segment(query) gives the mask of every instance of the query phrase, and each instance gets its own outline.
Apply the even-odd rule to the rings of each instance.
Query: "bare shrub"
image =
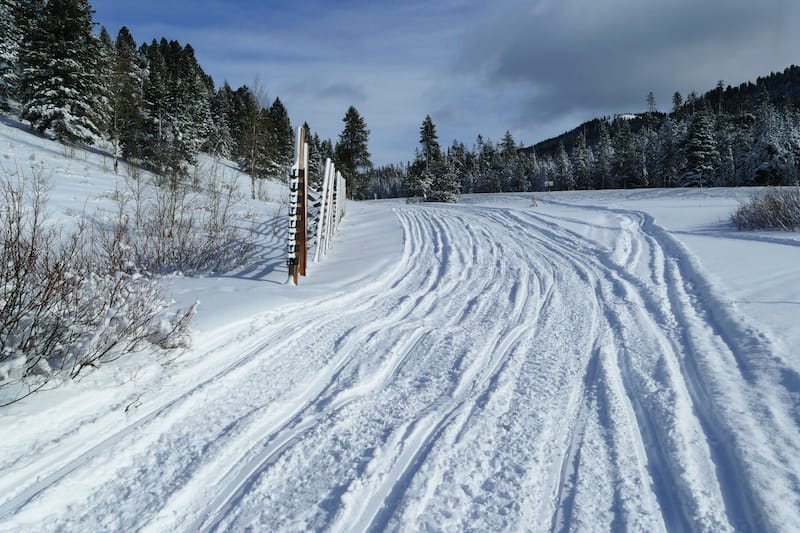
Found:
[[[113,360],[149,345],[170,348],[185,342],[189,320],[195,308],[172,313],[155,279],[142,274],[126,272],[115,264],[93,254],[97,234],[80,225],[66,236],[46,219],[44,186],[40,174],[29,180],[19,176],[13,181],[5,172],[0,187],[0,259],[4,268],[0,272],[0,389],[5,389],[0,404],[10,403],[39,390],[53,380],[78,377],[85,370]]]
[[[208,176],[198,191],[189,184],[177,183],[167,188],[147,185],[142,178],[126,180],[126,188],[116,193],[114,197],[116,208],[111,218],[100,224],[99,253],[104,254],[115,267],[128,272],[164,273],[178,271],[189,274],[227,271],[246,263],[253,250],[252,240],[247,238],[251,228],[238,216],[235,208],[242,197],[237,180]]]
[[[286,222],[289,211],[289,195],[287,191],[284,195],[283,193],[280,198],[272,219],[271,230],[272,235],[276,237],[282,236],[285,231]]]
[[[740,230],[773,230],[794,231],[800,224],[800,187],[774,187],[762,192],[751,194],[749,198],[740,202],[740,204],[730,217],[732,223]]]

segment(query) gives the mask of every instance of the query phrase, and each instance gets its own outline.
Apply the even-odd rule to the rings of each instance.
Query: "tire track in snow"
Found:
[[[617,278],[615,282],[636,293],[640,299],[639,305],[651,313],[649,318],[665,336],[661,341],[662,351],[671,361],[673,375],[681,382],[682,394],[687,397],[706,442],[711,468],[727,519],[725,527],[740,530],[761,530],[774,528],[768,524],[797,524],[798,503],[796,499],[787,507],[760,496],[770,483],[785,485],[784,494],[797,493],[797,477],[791,474],[797,464],[798,423],[789,414],[793,407],[780,401],[782,384],[774,367],[782,368],[779,352],[767,339],[728,314],[728,307],[720,302],[696,263],[682,246],[644,214],[620,210],[609,210],[612,214],[631,221],[624,226],[649,254],[651,264],[645,270],[653,273],[649,280],[635,273],[642,271],[638,258],[626,257],[617,265],[605,263]],[[684,494],[684,508],[697,510],[690,488],[679,482]],[[694,521],[691,529],[715,528],[706,522]],[[772,359],[764,371],[752,364],[763,359]],[[790,474],[768,480],[762,478],[765,472]],[[680,464],[672,466],[680,478]],[[774,446],[776,438],[782,446]]]
[[[438,418],[450,420],[447,414],[452,408],[454,402],[453,398],[459,398],[469,393],[478,398],[486,391],[481,389],[480,383],[486,383],[497,369],[479,360],[471,366],[462,367],[459,358],[455,358],[453,369],[463,376],[444,389],[444,395],[439,397],[434,404],[430,405],[421,412],[422,417],[434,416],[438,412]],[[398,460],[398,454],[393,451],[388,453],[380,453],[373,464],[385,465],[388,470],[394,468],[395,473],[403,478],[413,477],[415,458],[419,456],[435,438],[431,439],[424,436],[424,434],[414,433],[417,438],[417,445],[411,447],[402,439],[404,447],[402,452],[398,452],[402,457]],[[454,302],[437,298],[443,307],[437,310],[439,315],[451,317],[450,319],[433,325],[441,332],[454,324],[453,320],[460,321],[463,316],[463,296],[459,296],[460,300]],[[366,507],[374,511],[380,499],[393,498],[391,491],[398,497],[398,487],[393,483],[381,485],[391,493],[381,498],[385,491],[374,497]],[[501,347],[496,352],[499,358],[498,365],[502,362],[502,356],[507,350],[503,342],[511,342],[510,336],[503,341],[496,338],[501,332],[494,332],[489,342],[488,346]],[[525,302],[527,291],[524,280],[521,285],[517,283],[517,290],[520,295],[520,302]],[[389,435],[404,434],[408,427],[402,424]],[[490,264],[485,267],[490,269],[495,263],[495,257],[483,257]],[[449,272],[448,277],[463,280],[464,276]],[[474,350],[470,356],[474,361],[476,353],[481,355],[486,350]],[[481,288],[486,282],[482,275],[476,280]],[[442,425],[434,425],[434,430],[427,435],[438,434],[436,428],[442,428]],[[438,249],[444,250],[448,246],[445,244]],[[222,527],[232,527],[229,522]],[[522,309],[521,303],[515,307]],[[347,498],[352,501],[359,498]],[[368,512],[366,516],[374,516]],[[421,216],[426,211],[420,211]],[[386,388],[391,389],[391,383]],[[470,372],[470,368],[477,369]],[[412,468],[405,468],[408,464]],[[320,521],[320,526],[325,523]]]
[[[244,357],[237,356],[238,360],[191,390],[155,410],[132,425],[120,431],[68,463],[48,477],[41,479],[10,501],[4,503],[0,510],[7,517],[16,512],[45,491],[57,486],[60,480],[82,468],[89,468],[93,460],[107,453],[114,447],[118,447],[126,440],[141,438],[141,431],[154,422],[164,423],[164,417],[182,415],[190,411],[194,401],[213,394],[208,389],[218,389],[217,395],[223,397],[228,395],[226,378],[252,373],[252,367],[269,363],[273,355],[284,350],[298,337],[312,336],[314,325],[296,321],[288,324],[278,323],[275,327],[276,332],[265,340],[262,336],[245,339],[251,344],[232,343],[237,349],[246,352]],[[365,312],[374,308],[374,297],[376,290],[359,291],[368,298],[351,298],[352,306],[349,312]],[[337,308],[341,301],[334,298],[325,298],[311,311],[313,323],[313,315],[325,317]],[[247,412],[233,424],[243,423],[263,409],[265,404],[259,404]],[[407,251],[402,258],[407,261],[414,256]],[[401,271],[409,265],[402,261],[397,271]],[[230,423],[226,423],[226,432],[235,426]],[[181,476],[190,475],[192,471],[186,470]],[[140,442],[137,445],[143,446],[148,443]],[[422,293],[427,290],[423,284]],[[126,483],[125,479],[117,483]],[[409,303],[408,308],[414,307]]]
[[[379,483],[375,484],[365,481],[359,494],[351,493],[352,501],[365,501],[358,516],[348,515],[341,530],[383,531],[386,527],[395,509],[385,506],[386,502],[399,501],[415,473],[445,429],[462,412],[475,406],[491,389],[494,381],[506,363],[512,349],[523,332],[524,326],[519,324],[527,299],[527,281],[523,278],[513,291],[514,308],[511,314],[510,324],[518,324],[511,329],[491,338],[480,352],[490,354],[488,362],[478,361],[464,372],[458,386],[446,405],[446,412],[435,415],[429,425],[425,419],[414,425],[424,429],[413,428],[412,437],[401,439],[395,446],[395,458],[387,472],[383,472]]]
[[[617,343],[618,361],[622,385],[635,417],[631,422],[640,433],[654,493],[658,499],[661,512],[669,529],[718,531],[729,527],[725,514],[735,519],[739,509],[726,508],[722,503],[721,487],[719,483],[711,485],[707,482],[718,468],[707,445],[706,450],[688,445],[702,434],[702,420],[683,420],[697,403],[682,381],[676,354],[671,345],[663,336],[669,325],[659,322],[658,306],[651,300],[652,288],[644,286],[632,274],[643,255],[658,256],[643,252],[645,239],[639,237],[635,229],[639,226],[635,218],[624,218],[621,228],[624,237],[617,242],[622,249],[613,251],[608,261],[599,261],[599,280],[597,300],[603,303],[606,320],[615,336],[623,336],[623,344]],[[556,242],[555,235],[571,240],[580,239],[571,232],[555,227],[551,242]],[[584,263],[592,254],[578,254],[574,258]],[[738,503],[750,507],[750,501],[744,500]],[[702,472],[700,479],[696,479],[696,472]],[[571,253],[565,246],[564,255]],[[642,337],[642,332],[649,332],[647,337]],[[717,440],[712,434],[709,440]]]
[[[337,371],[333,379],[328,379],[328,386],[319,392],[315,389],[314,399],[307,402],[291,415],[289,422],[277,430],[266,432],[274,435],[270,439],[281,443],[290,442],[330,411],[336,411],[349,402],[374,390],[386,382],[412,349],[418,344],[422,336],[416,328],[416,323],[412,323],[410,336],[416,340],[400,351],[400,357],[381,368],[364,383],[339,383],[337,378],[341,370]],[[213,529],[242,496],[255,477],[266,467],[272,463],[277,455],[285,450],[286,446],[275,446],[271,444],[243,466],[233,469],[219,485],[217,489],[219,496],[209,507],[215,510],[209,517],[199,520],[192,529],[202,528],[203,522]],[[348,354],[353,353],[355,344],[394,323],[401,322],[407,317],[407,311],[393,313],[384,320],[370,322],[364,331],[354,336],[354,345],[336,350]],[[435,291],[423,284],[422,289],[416,290],[418,298],[408,298],[405,286],[400,300],[410,304],[401,306],[426,313],[429,305],[436,303]],[[442,231],[441,226],[434,226],[436,236],[432,241],[434,257],[439,257],[447,245],[441,237]],[[428,273],[425,277],[432,283],[439,283],[443,276]],[[434,268],[440,270],[446,268],[447,260],[440,260]],[[449,291],[460,279],[443,286],[440,290]],[[406,226],[408,233],[413,234],[417,229]],[[349,357],[342,357],[343,361],[348,361]],[[421,239],[417,242],[427,242]],[[306,417],[306,413],[313,414]]]
[[[542,214],[504,209],[426,206],[397,208],[405,238],[402,259],[383,279],[338,301],[332,298],[309,310],[316,323],[280,323],[278,314],[262,320],[267,338],[248,332],[214,347],[234,355],[235,362],[66,465],[65,469],[0,505],[0,515],[40,529],[243,530],[247,528],[361,530],[408,529],[561,530],[602,529],[715,531],[761,529],[796,523],[800,512],[793,501],[783,510],[764,500],[762,468],[784,474],[774,481],[790,494],[799,494],[790,474],[797,462],[797,420],[762,387],[775,374],[760,369],[740,346],[765,349],[760,339],[728,320],[703,291],[703,274],[646,216],[621,210],[606,213],[620,229],[616,248],[610,251]],[[114,453],[125,456],[98,482],[92,500],[46,510],[49,500],[69,490],[70,479],[109,464]]]
[[[538,332],[546,336],[545,327],[539,325],[539,315],[545,311],[547,317],[546,326],[563,326],[563,316],[552,311],[564,310],[563,301],[559,298],[553,301],[555,280],[563,274],[555,266],[561,263],[555,261],[552,273],[542,269],[529,270],[531,258],[538,251],[524,237],[518,234],[508,218],[502,216],[496,217],[492,211],[482,211],[476,218],[482,220],[482,225],[491,228],[493,236],[513,234],[516,240],[502,240],[505,262],[525,266],[514,275],[533,278],[537,287],[533,292],[535,304],[528,306],[523,316],[508,321],[508,328],[517,320],[522,328],[522,336],[513,348],[513,356],[491,376],[491,386],[469,412],[457,417],[459,424],[445,430],[440,442],[433,443],[432,455],[423,467],[422,478],[412,490],[418,494],[406,496],[407,501],[398,504],[400,515],[393,517],[389,523],[389,529],[394,529],[401,524],[416,529],[435,527],[441,528],[438,518],[446,519],[449,513],[457,513],[451,508],[428,510],[425,503],[435,497],[442,498],[450,496],[436,494],[442,490],[441,482],[447,481],[447,490],[458,489],[457,479],[464,472],[452,472],[447,463],[454,454],[460,456],[459,449],[476,450],[488,451],[483,443],[473,441],[476,431],[480,440],[490,437],[498,420],[490,420],[491,426],[475,430],[474,426],[483,418],[483,413],[498,401],[502,403],[507,400],[509,384],[513,388],[519,372],[529,366],[537,370],[529,369],[527,379],[534,375],[536,382],[542,384],[548,395],[561,394],[558,388],[553,388],[547,382],[559,383],[559,373],[570,370],[561,368],[557,362],[554,369],[548,367],[547,361],[536,361],[537,355],[531,352],[531,340]],[[502,487],[502,491],[510,489],[518,492],[520,501],[532,490],[523,484],[530,481],[525,479],[525,455],[515,457],[514,450],[505,453],[502,449],[491,452],[498,454],[494,460],[508,462],[515,472],[508,481],[514,485]],[[536,490],[545,493],[557,490],[559,467],[547,468],[550,481],[543,483],[537,482]],[[497,529],[496,524],[477,525],[473,522],[454,525],[456,529],[471,527]],[[524,440],[531,441],[531,436],[527,433],[514,435],[524,443],[517,443],[521,451],[525,449]],[[529,411],[547,407],[524,400],[523,408]],[[563,351],[554,350],[548,355],[561,359],[565,355]],[[572,371],[577,372],[583,361],[579,359],[567,365],[576,367]],[[490,478],[485,483],[495,483],[494,494],[501,490],[501,486]],[[468,497],[474,502],[479,502],[483,497],[473,493]],[[563,396],[572,397],[575,387],[570,387]],[[530,385],[522,383],[518,386],[524,390],[530,390]],[[463,509],[458,512],[467,515],[475,510]],[[485,512],[492,503],[486,502],[482,505]],[[513,494],[500,498],[513,500]],[[517,507],[526,508],[525,502],[520,502]],[[566,410],[577,408],[577,403],[573,401],[574,405]],[[544,524],[540,519],[530,523]],[[489,358],[492,350],[484,352]],[[552,425],[545,429],[550,431],[554,429]],[[514,526],[510,523],[500,529]],[[496,302],[497,307],[502,307],[502,303]],[[569,277],[581,277],[575,273]],[[540,474],[528,477],[540,478]],[[384,525],[385,519],[377,523]],[[570,413],[563,413],[566,419]],[[385,514],[393,512],[389,508]],[[447,480],[455,475],[452,481]]]

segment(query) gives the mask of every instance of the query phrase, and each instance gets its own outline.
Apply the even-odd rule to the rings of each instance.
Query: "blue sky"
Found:
[[[471,0],[340,1],[92,0],[96,22],[106,26],[112,36],[125,24],[139,43],[165,37],[193,45],[200,64],[219,86],[225,79],[233,86],[259,84],[270,98],[281,97],[296,125],[306,121],[323,137],[337,139],[347,107],[354,104],[371,128],[370,147],[376,165],[413,159],[420,125],[426,114],[433,116],[443,146],[456,138],[471,146],[478,132],[496,141],[509,129],[517,140],[532,145],[595,116],[644,110],[646,93],[653,90],[660,108],[668,111],[673,92],[705,91],[714,87],[718,79],[734,85],[800,62],[800,3],[793,0],[514,0],[475,1]]]

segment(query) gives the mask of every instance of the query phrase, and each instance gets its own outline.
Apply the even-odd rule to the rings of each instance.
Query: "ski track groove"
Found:
[[[610,251],[545,214],[495,207],[406,206],[394,209],[404,233],[402,257],[389,273],[347,294],[343,292],[303,307],[308,322],[286,321],[292,306],[230,329],[238,332],[206,350],[234,354],[233,360],[162,403],[88,449],[77,450],[41,477],[0,503],[0,521],[17,519],[20,526],[37,524],[36,529],[239,530],[250,528],[355,531],[461,529],[570,531],[584,527],[615,530],[756,531],[776,529],[776,523],[800,525],[797,497],[784,509],[762,498],[767,480],[759,465],[786,469],[785,490],[797,495],[800,443],[791,389],[776,398],[760,383],[800,383],[800,379],[776,357],[769,341],[728,314],[690,255],[648,216],[631,210],[587,208],[606,217],[618,236]],[[70,479],[104,467],[116,453],[122,456],[113,469],[93,481],[97,496],[39,516],[51,495],[69,493]],[[132,489],[148,493],[137,502],[124,499]],[[97,513],[118,506],[118,515],[102,517]],[[741,421],[736,415],[755,408]]]
[[[631,403],[645,448],[648,452],[649,469],[653,477],[659,481],[653,488],[659,501],[668,529],[693,530],[701,529],[718,530],[726,526],[719,516],[696,516],[699,504],[693,499],[695,492],[686,486],[687,480],[682,479],[682,463],[689,458],[670,456],[675,451],[665,447],[672,437],[665,433],[665,428],[656,426],[654,420],[670,419],[671,414],[663,411],[663,406],[641,401],[648,396],[645,384],[635,377],[628,357],[620,357],[619,361],[624,388]],[[630,274],[642,256],[641,247],[630,245],[647,239],[622,238],[622,245],[625,253],[612,253],[612,261],[619,263],[619,268],[607,262],[608,272],[603,290],[598,290],[597,300],[605,302],[635,294],[647,300],[651,293],[649,287],[642,287]],[[624,319],[620,313],[620,307],[604,305],[607,321],[614,325],[613,330],[623,332],[630,320]],[[727,514],[735,518],[741,508],[752,508],[751,500],[744,498],[727,506]],[[632,229],[641,227],[637,216],[632,216],[620,225],[624,234],[632,234]],[[696,397],[690,397],[702,426],[705,419],[704,413],[697,411],[701,404]],[[720,440],[715,432],[708,432],[706,426],[706,438],[710,445]],[[665,357],[675,353],[662,343],[661,355]],[[747,483],[747,479],[739,477],[731,481],[738,483]],[[646,306],[650,309],[657,309],[657,305],[650,301]],[[626,351],[624,347],[619,347],[618,352],[624,355]],[[712,524],[697,525],[709,519]],[[671,383],[663,383],[659,386],[671,387]],[[719,471],[720,465],[713,465],[715,470]],[[657,333],[659,326],[652,329]],[[678,393],[678,399],[685,398]],[[669,360],[663,363],[669,365]]]

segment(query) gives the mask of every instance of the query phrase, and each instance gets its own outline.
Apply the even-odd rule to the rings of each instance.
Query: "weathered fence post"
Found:
[[[299,265],[300,275],[305,277],[307,273],[308,232],[308,196],[309,168],[309,147],[304,138],[305,129],[300,127],[298,133],[302,140],[302,163],[300,171],[301,190],[302,198],[301,203],[302,215],[300,227],[300,244]]]
[[[289,276],[297,286],[299,280],[298,275],[306,276],[307,254],[307,181],[306,176],[308,148],[305,143],[303,127],[298,129],[295,165],[292,168],[292,175],[290,179],[289,230],[288,239],[288,256]]]
[[[326,239],[325,230],[326,226],[325,222],[327,215],[330,210],[330,206],[328,202],[328,192],[330,188],[331,181],[330,176],[333,170],[333,164],[330,158],[326,158],[320,204],[319,219],[317,227],[317,236],[314,262],[318,262],[320,258],[320,252],[324,245]]]
[[[316,237],[316,248],[313,262],[318,262],[321,256],[326,254],[339,223],[343,216],[346,196],[346,181],[336,169],[334,163],[328,158],[325,163],[325,170],[319,202],[310,206],[315,209],[320,207],[313,219],[309,222],[309,184],[310,180],[309,153],[309,146],[305,141],[303,128],[299,128],[297,138],[296,158],[290,178],[289,232],[288,241],[288,258],[289,276],[297,286],[300,275],[307,276],[309,230],[313,233],[310,237]]]

